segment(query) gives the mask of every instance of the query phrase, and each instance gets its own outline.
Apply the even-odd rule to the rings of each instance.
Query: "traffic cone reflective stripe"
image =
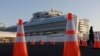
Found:
[[[17,31],[16,38],[16,42],[14,43],[14,47],[13,56],[28,56],[27,47],[25,39],[24,29],[23,26],[22,19],[19,19]]]
[[[81,56],[80,53],[78,42],[76,34],[74,22],[72,13],[68,13],[67,25],[66,29],[66,33],[67,37],[66,35],[66,41],[64,43],[64,51],[63,56]]]
[[[95,35],[94,40],[94,48],[100,48],[100,43],[99,39],[98,34],[96,31],[94,34]]]

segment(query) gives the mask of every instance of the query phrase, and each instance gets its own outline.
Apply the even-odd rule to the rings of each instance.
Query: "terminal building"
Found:
[[[28,21],[24,22],[25,35],[28,36],[40,35],[44,35],[59,34],[65,34],[65,33],[67,26],[66,28],[67,19],[66,21],[67,17],[67,14],[63,14],[63,13],[57,10],[53,9],[52,9],[49,11],[37,12],[33,14],[33,17]],[[81,18],[83,19],[79,19],[77,15],[73,15],[75,26],[75,28],[77,32],[77,34],[88,34],[89,24],[89,20],[87,19]],[[7,27],[3,30],[5,31],[16,32],[17,28],[17,25],[13,26]]]
[[[10,43],[15,42],[16,32],[10,32],[0,31],[0,43]]]
[[[83,34],[88,34],[89,32],[89,20],[84,18],[80,18],[79,21],[79,34],[82,38]]]

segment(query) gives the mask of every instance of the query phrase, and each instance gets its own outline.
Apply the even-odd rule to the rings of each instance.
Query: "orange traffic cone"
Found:
[[[94,48],[100,48],[100,43],[99,39],[98,34],[96,31],[94,34],[95,35],[94,42]]]
[[[52,46],[56,45],[56,43],[53,37],[50,41],[51,45],[54,45]]]
[[[81,56],[80,53],[80,49],[78,43],[76,32],[75,28],[74,21],[72,13],[68,13],[67,25],[66,30],[66,37],[67,35],[66,40],[64,43],[64,51],[63,56]]]
[[[43,46],[45,45],[45,42],[43,41],[43,37],[41,37],[40,45]]]
[[[87,46],[86,38],[84,37],[86,37],[85,34],[83,35],[82,46],[85,47]]]
[[[16,41],[14,44],[14,47],[13,56],[28,56],[27,47],[25,39],[25,37],[23,25],[22,19],[19,19],[17,31],[17,33],[16,38],[17,36]]]
[[[32,38],[32,43],[31,43],[34,47],[35,43],[34,38],[33,40]]]

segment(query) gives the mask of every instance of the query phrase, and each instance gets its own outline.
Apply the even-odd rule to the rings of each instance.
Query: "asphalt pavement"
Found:
[[[56,45],[52,45],[49,43],[44,43],[47,45],[42,46],[38,44],[40,43],[36,43],[36,45],[31,45],[29,42],[27,45],[28,48],[28,52],[29,56],[63,56],[63,43],[56,43]],[[94,49],[92,45],[88,45],[90,46],[84,47],[80,46],[81,56],[100,56],[100,49],[95,48]],[[14,44],[12,43],[8,44],[0,44],[0,56],[12,56],[13,52],[13,48]],[[20,50],[20,49],[19,48],[19,50]]]

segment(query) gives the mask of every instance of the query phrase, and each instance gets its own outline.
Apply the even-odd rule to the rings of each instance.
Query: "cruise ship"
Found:
[[[64,14],[61,12],[57,10],[53,9],[49,10],[51,11],[46,11],[38,12],[34,13],[32,18],[28,21],[24,22],[25,35],[29,36],[36,35],[44,35],[57,34],[62,33],[60,34],[65,34],[65,33],[67,26],[66,28],[67,19],[66,21],[67,17],[67,13],[65,14]],[[77,16],[75,15],[73,15],[75,26],[77,33],[81,32],[80,31],[79,26],[80,28],[79,24],[80,26],[79,21],[79,20]],[[4,29],[4,31],[16,32],[17,28],[17,25],[13,26],[11,26]],[[88,31],[86,30],[85,30],[86,32]]]

